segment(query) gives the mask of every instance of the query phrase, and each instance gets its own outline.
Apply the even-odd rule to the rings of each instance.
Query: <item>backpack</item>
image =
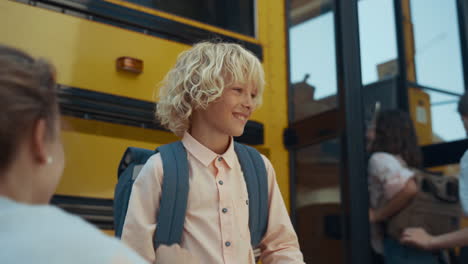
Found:
[[[422,227],[432,235],[438,235],[455,231],[459,229],[459,219],[461,214],[461,210],[458,191],[458,179],[454,177],[436,175],[420,170],[412,169],[415,173],[414,178],[418,187],[419,191],[413,199],[408,205],[386,221],[386,233],[393,238],[399,240],[403,230],[408,227]]]
[[[114,198],[114,224],[116,237],[121,237],[133,184],[141,169],[149,157],[159,152],[162,160],[164,175],[159,212],[157,219],[157,226],[153,240],[155,249],[161,244],[165,245],[180,244],[185,218],[189,188],[189,178],[187,154],[181,140],[173,143],[161,146],[154,151],[132,147],[127,148],[118,167],[118,182],[115,189]],[[253,148],[234,141],[234,148],[243,172],[247,188],[249,200],[249,227],[251,235],[251,244],[254,249],[258,246],[266,231],[268,220],[268,186],[266,166],[259,152]]]

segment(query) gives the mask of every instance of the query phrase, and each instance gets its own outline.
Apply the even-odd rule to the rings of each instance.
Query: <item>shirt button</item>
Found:
[[[218,161],[220,162],[224,159],[222,157],[218,157]]]
[[[225,241],[225,246],[227,247],[231,246],[231,242],[227,241],[226,243]]]
[[[246,205],[249,205],[249,201],[247,199],[246,201]]]
[[[220,179],[218,183],[221,185],[223,185],[224,182],[221,180]]]
[[[228,211],[228,209],[227,208],[223,208],[222,211],[223,213],[227,213]]]

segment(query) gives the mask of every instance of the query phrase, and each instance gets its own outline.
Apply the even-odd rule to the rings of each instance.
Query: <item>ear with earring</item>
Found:
[[[48,156],[46,160],[47,165],[48,164],[52,164],[53,160],[54,159],[50,156]]]

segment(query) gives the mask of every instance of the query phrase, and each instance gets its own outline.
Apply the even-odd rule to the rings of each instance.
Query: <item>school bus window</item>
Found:
[[[457,1],[453,0],[442,1],[432,0],[412,0],[410,4],[414,35],[414,44],[415,50],[414,54],[415,72],[414,76],[408,76],[409,80],[418,84],[422,90],[428,94],[430,99],[430,112],[425,115],[428,122],[432,122],[432,143],[448,142],[465,138],[465,132],[462,123],[458,117],[457,108],[459,97],[465,92],[460,39],[457,9]]]
[[[235,1],[227,0],[202,0],[198,1],[188,0],[128,0],[126,1],[135,3],[187,18],[246,35],[255,37],[255,24],[254,26],[255,16],[254,12],[255,8],[255,0],[239,0]]]
[[[334,18],[335,14],[327,5],[331,4],[326,1],[312,1],[314,8],[308,11],[308,14],[299,15],[301,10],[308,8],[305,2],[293,1],[290,13],[291,19],[291,26],[289,29],[289,43],[290,47],[289,52],[290,60],[291,84],[290,88],[293,96],[293,116],[292,121],[298,121],[328,111],[337,107],[337,89]],[[309,36],[321,36],[318,38],[312,38]]]
[[[379,1],[358,1],[359,21],[359,30],[361,53],[361,64],[362,84],[366,85],[393,78],[398,74],[397,65],[397,48],[395,22],[393,0],[383,0]]]

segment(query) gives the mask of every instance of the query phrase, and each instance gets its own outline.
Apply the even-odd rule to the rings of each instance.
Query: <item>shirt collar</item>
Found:
[[[202,144],[193,137],[187,132],[185,132],[183,137],[182,142],[187,151],[189,152],[205,166],[207,167],[217,158],[222,157],[226,163],[230,167],[228,168],[233,168],[234,163],[237,158],[236,154],[234,150],[234,142],[232,137],[230,137],[230,141],[228,149],[222,154],[218,154],[214,152]]]

